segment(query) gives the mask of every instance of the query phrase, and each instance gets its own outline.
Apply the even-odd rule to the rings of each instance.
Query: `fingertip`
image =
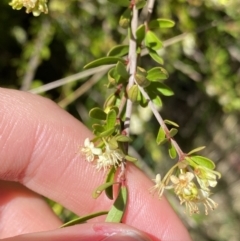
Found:
[[[87,241],[118,241],[122,240],[127,241],[154,241],[143,232],[131,227],[124,224],[118,223],[86,223],[82,224],[73,226],[61,229],[51,230],[53,231],[42,232],[22,235],[10,238],[4,240],[9,241],[38,241],[42,240],[47,241],[78,241],[82,240]]]

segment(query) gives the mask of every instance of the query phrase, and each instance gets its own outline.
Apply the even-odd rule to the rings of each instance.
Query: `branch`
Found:
[[[185,155],[185,154],[181,149],[178,144],[173,138],[169,136],[169,132],[170,132],[168,128],[165,123],[160,114],[157,110],[154,104],[145,90],[140,86],[138,86],[141,92],[144,97],[148,102],[149,105],[153,113],[160,125],[163,129],[168,139],[172,141],[171,142],[175,149],[178,154],[179,160],[180,161],[184,159]]]
[[[55,88],[59,87],[77,80],[85,78],[102,71],[106,71],[115,65],[104,65],[106,66],[102,66],[83,71],[79,73],[63,78],[52,82],[34,89],[29,90],[30,93],[37,94],[42,93]]]
[[[136,32],[138,25],[138,11],[134,5],[132,13],[131,28],[131,35],[129,43],[129,53],[128,57],[129,63],[129,72],[130,74],[129,83],[127,87],[129,90],[134,84],[135,80],[135,75],[137,64],[137,49],[136,36]],[[127,135],[129,136],[130,132],[130,120],[132,112],[132,106],[133,104],[131,100],[129,99],[127,99],[126,111],[126,115],[124,125],[124,129]]]
[[[84,83],[77,89],[72,93],[63,99],[58,102],[58,105],[62,108],[66,108],[69,104],[73,102],[78,98],[85,93],[106,74],[106,71],[102,71],[100,72],[99,72],[94,75]]]

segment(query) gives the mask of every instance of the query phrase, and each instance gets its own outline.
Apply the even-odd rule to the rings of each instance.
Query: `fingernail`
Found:
[[[114,234],[111,236],[106,237],[104,240],[105,241],[151,241],[151,239],[146,236],[146,235],[138,233],[133,231],[128,231],[130,232],[122,233],[123,234],[118,233]]]
[[[96,231],[95,232],[104,236],[105,236],[104,241],[151,241],[151,239],[144,233],[134,228],[123,226],[111,224],[112,225],[105,225],[97,224],[92,228]]]

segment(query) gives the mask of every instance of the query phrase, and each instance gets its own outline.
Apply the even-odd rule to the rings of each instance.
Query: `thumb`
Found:
[[[151,239],[144,233],[134,228],[124,224],[118,223],[86,223],[77,225],[60,229],[52,230],[51,231],[34,233],[26,234],[4,239],[1,240],[6,241],[81,241],[79,240],[86,241],[118,241],[122,240],[127,241],[151,241]]]

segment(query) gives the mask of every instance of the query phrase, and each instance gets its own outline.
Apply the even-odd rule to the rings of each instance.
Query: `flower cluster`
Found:
[[[32,12],[34,16],[39,16],[42,12],[46,14],[48,13],[47,0],[13,0],[8,4],[11,5],[13,9],[19,10],[23,8],[21,7],[25,7],[26,9],[26,13],[28,13]]]
[[[191,215],[195,213],[199,213],[199,209],[198,205],[202,203],[204,206],[206,216],[208,213],[208,209],[213,210],[219,205],[210,198],[211,193],[210,191],[210,187],[215,187],[217,184],[217,178],[221,177],[220,173],[217,172],[204,166],[195,165],[193,169],[191,165],[185,165],[182,169],[181,162],[180,162],[174,166],[170,170],[162,180],[160,174],[157,174],[156,179],[154,179],[155,183],[154,188],[153,186],[152,191],[156,191],[160,197],[161,197],[165,189],[173,189],[175,193],[178,197],[180,201],[180,204],[185,204],[188,213]],[[193,182],[196,180],[198,182]]]
[[[82,147],[80,151],[85,154],[86,160],[95,164],[96,165],[96,169],[99,170],[103,169],[104,171],[112,167],[113,165],[116,169],[123,161],[125,156],[121,150],[119,149],[112,149],[108,143],[106,141],[104,147],[102,148],[95,147],[94,143],[89,140],[89,138],[86,138],[84,142],[84,147]]]

